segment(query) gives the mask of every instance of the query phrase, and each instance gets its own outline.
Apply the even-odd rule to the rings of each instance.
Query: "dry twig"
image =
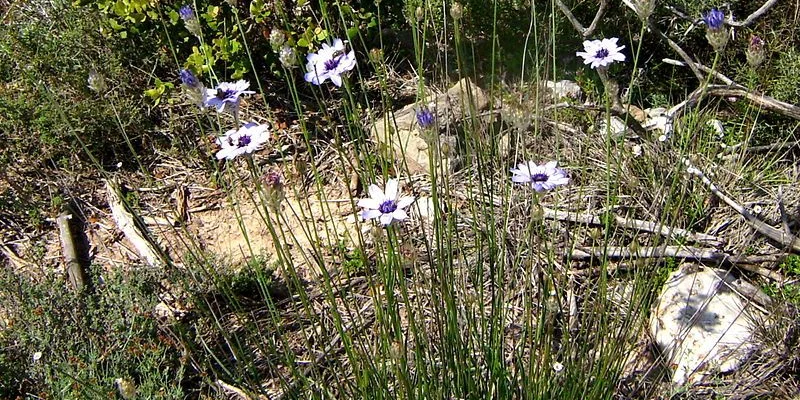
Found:
[[[168,264],[168,258],[153,241],[148,234],[142,223],[130,212],[126,206],[122,196],[119,184],[109,179],[106,182],[106,189],[109,206],[112,212],[112,217],[119,228],[133,245],[139,257],[148,263],[151,267],[161,267]]]
[[[723,193],[719,189],[702,171],[692,165],[693,164],[687,159],[682,160],[687,168],[687,172],[691,175],[699,177],[712,193],[741,215],[750,226],[763,235],[782,245],[784,249],[800,254],[800,239],[789,232],[785,232],[775,228],[767,224],[756,217],[739,204]]]

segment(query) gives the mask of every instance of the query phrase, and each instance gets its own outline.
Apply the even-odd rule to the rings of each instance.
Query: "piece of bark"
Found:
[[[68,278],[73,289],[79,292],[85,290],[88,279],[82,261],[87,257],[81,257],[79,251],[78,245],[74,235],[73,214],[66,210],[59,215],[56,221],[59,228],[62,251],[67,269]]]
[[[137,217],[131,213],[122,198],[122,194],[118,183],[111,180],[105,180],[108,203],[112,213],[112,218],[128,240],[132,243],[139,257],[152,267],[162,267],[168,264],[168,258],[153,241],[144,226],[140,221],[137,224]]]

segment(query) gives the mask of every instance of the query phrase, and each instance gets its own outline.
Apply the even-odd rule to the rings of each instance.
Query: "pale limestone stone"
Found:
[[[697,383],[709,372],[732,372],[749,356],[756,347],[752,340],[754,327],[766,320],[765,316],[753,306],[752,298],[764,299],[765,295],[748,283],[736,278],[727,271],[702,267],[692,264],[685,264],[682,268],[672,273],[667,280],[650,321],[651,334],[665,357],[666,363],[673,371],[672,381],[676,384]],[[748,293],[750,297],[746,298],[742,293]]]

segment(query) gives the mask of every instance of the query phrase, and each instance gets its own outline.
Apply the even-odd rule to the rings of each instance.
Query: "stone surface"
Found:
[[[423,104],[435,113],[438,127],[444,127],[449,123],[462,120],[469,117],[473,113],[477,113],[484,110],[488,107],[488,98],[480,88],[467,79],[463,79],[458,82],[445,93],[428,97],[418,104],[412,104],[394,112],[389,112],[379,117],[370,129],[372,139],[379,143],[379,151],[389,151],[399,165],[407,164],[410,173],[428,173],[431,165],[429,154],[429,146],[439,133],[435,127],[427,130],[420,129],[416,117],[416,110]],[[442,137],[443,147],[438,153],[433,166],[444,166],[443,170],[447,171],[456,155],[453,150],[454,146],[450,137]]]
[[[621,119],[615,116],[611,116],[610,120],[610,124],[607,130],[607,125],[608,121],[604,118],[600,119],[599,124],[599,132],[603,135],[609,134],[613,137],[618,137],[625,133],[627,129],[625,122]]]
[[[684,264],[680,269],[672,273],[666,282],[650,321],[651,334],[662,353],[667,364],[673,372],[672,380],[673,384],[697,383],[707,374],[715,372],[732,372],[757,348],[752,341],[754,327],[767,319],[753,304],[753,299],[763,302],[766,296],[752,285],[737,278],[727,271],[702,267],[694,264]]]
[[[582,91],[580,87],[577,83],[567,80],[563,80],[556,82],[547,80],[549,81],[545,81],[545,87],[551,92],[553,99],[557,101],[563,99],[580,99],[582,95]]]

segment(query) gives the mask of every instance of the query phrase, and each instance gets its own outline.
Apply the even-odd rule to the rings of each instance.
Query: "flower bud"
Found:
[[[179,9],[179,15],[183,21],[186,28],[189,32],[198,37],[201,36],[201,27],[198,19],[193,9],[190,5],[185,5]]]
[[[190,102],[202,107],[205,100],[206,90],[204,86],[190,70],[186,69],[182,69],[180,72],[180,77],[185,94],[190,101]]]
[[[284,188],[284,181],[282,173],[278,169],[273,169],[266,173],[263,179],[265,192],[267,197],[268,205],[274,210],[279,210],[279,206],[285,197]]]
[[[460,3],[456,2],[453,2],[450,9],[450,13],[451,17],[455,20],[459,20],[463,15],[463,7]]]
[[[88,86],[90,89],[100,94],[102,94],[106,91],[107,87],[104,77],[100,74],[95,71],[91,71],[87,80]]]
[[[435,122],[435,116],[428,107],[424,107],[417,110],[416,114],[416,118],[420,128],[423,129],[427,129],[433,126]]]
[[[415,16],[418,21],[422,21],[423,20],[425,15],[424,10],[422,7],[417,7],[415,11]]]
[[[297,61],[297,56],[295,50],[291,47],[285,44],[281,49],[279,53],[279,59],[284,68],[291,68],[295,66]]]
[[[117,378],[115,381],[121,397],[126,400],[134,399],[136,395],[136,385],[129,380],[121,378]]]
[[[286,37],[284,33],[280,30],[276,28],[273,28],[269,36],[269,40],[271,45],[273,49],[277,49],[281,47],[286,41]]]
[[[765,43],[760,37],[753,35],[750,40],[748,48],[746,52],[746,57],[748,64],[753,67],[757,67],[764,61],[765,57]]]

